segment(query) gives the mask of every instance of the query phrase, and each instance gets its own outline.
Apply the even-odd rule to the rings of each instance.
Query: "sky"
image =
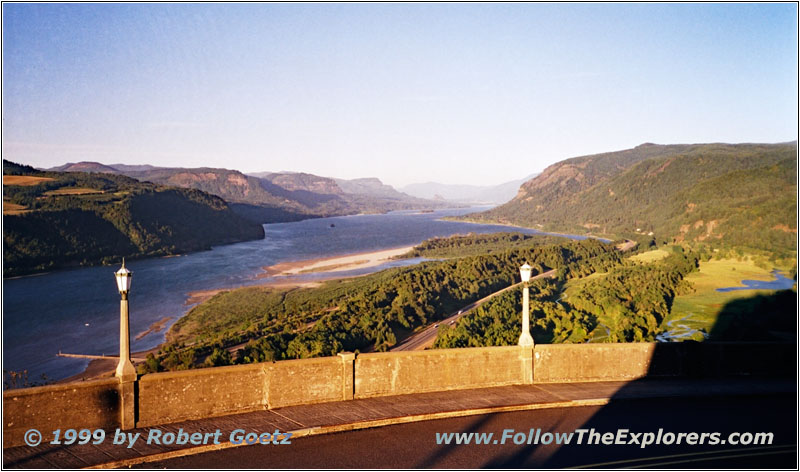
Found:
[[[2,4],[2,158],[43,168],[80,161],[186,167],[224,167],[246,172],[297,171],[338,178],[376,177],[396,187],[421,182],[489,185],[519,179],[568,157],[632,148],[642,143],[783,142],[798,139],[798,69],[797,4],[492,4],[478,3],[456,4],[7,4]]]

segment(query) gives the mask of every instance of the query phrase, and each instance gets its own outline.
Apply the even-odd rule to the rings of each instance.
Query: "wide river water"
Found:
[[[165,330],[134,339],[160,319],[170,317],[169,326],[190,309],[186,304],[189,292],[263,283],[270,279],[257,279],[263,267],[278,263],[415,245],[426,239],[456,234],[505,232],[518,230],[527,233],[538,233],[534,230],[503,226],[444,221],[441,217],[462,215],[487,208],[474,208],[441,210],[430,213],[403,211],[380,215],[364,215],[315,219],[297,222],[265,225],[266,239],[223,246],[182,256],[128,261],[126,265],[134,274],[130,296],[130,313],[132,352],[149,349],[163,342]],[[113,274],[118,267],[98,266],[59,271],[3,281],[3,371],[28,371],[29,381],[39,381],[42,373],[50,380],[60,379],[82,372],[89,360],[58,357],[57,352],[99,355],[118,355],[119,319],[119,298]],[[416,263],[420,260],[394,262],[358,271],[342,272],[342,276],[367,273],[393,266]],[[304,278],[312,279],[320,275],[308,274]]]

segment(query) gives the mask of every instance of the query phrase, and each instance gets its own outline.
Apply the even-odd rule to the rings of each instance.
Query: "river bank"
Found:
[[[312,272],[316,274],[335,274],[341,272],[378,266],[412,250],[415,246],[403,246],[395,248],[377,251],[348,254],[338,256],[286,262],[263,267],[264,273],[258,275],[257,279],[265,279],[277,276],[289,276]],[[110,377],[114,374],[118,359],[92,359],[83,372],[74,375],[58,381],[59,384]],[[224,288],[194,291],[187,293],[185,306],[195,305],[206,301],[221,292],[233,290],[241,287],[228,287]],[[320,281],[299,281],[269,280],[257,285],[288,289],[295,288],[312,288],[320,285]],[[150,333],[162,331],[170,318],[163,318],[155,323],[147,330],[137,335],[136,340]],[[163,343],[155,347],[144,351],[133,353],[131,357],[144,358],[150,353],[156,354],[164,345]],[[354,277],[350,275],[330,278]],[[142,362],[133,362],[136,366]]]
[[[614,241],[611,239],[590,233],[578,234],[555,232],[549,232],[542,229],[542,225],[536,225],[540,228],[535,228],[526,226],[522,226],[507,222],[487,222],[475,219],[463,217],[457,217],[456,216],[443,218],[444,220],[449,221],[476,224],[488,224],[505,227],[512,228],[518,231],[521,230],[530,230],[542,235],[554,236],[580,240],[591,238],[607,243]]]

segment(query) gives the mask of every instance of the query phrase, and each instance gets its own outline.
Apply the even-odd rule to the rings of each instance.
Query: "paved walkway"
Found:
[[[235,428],[257,433],[292,432],[293,438],[416,421],[501,412],[572,406],[600,405],[619,400],[646,398],[780,394],[797,392],[794,379],[733,378],[729,379],[696,379],[648,380],[628,382],[604,382],[522,385],[385,397],[287,407],[164,425],[156,428],[140,428],[126,432],[142,434],[132,447],[113,444],[114,431],[108,431],[104,443],[68,446],[44,444],[34,447],[22,446],[3,450],[3,468],[63,468],[120,467],[236,446],[229,441],[230,434]],[[145,440],[151,429],[159,429],[164,432],[212,433],[220,429],[220,444],[203,446],[185,445],[148,445]]]

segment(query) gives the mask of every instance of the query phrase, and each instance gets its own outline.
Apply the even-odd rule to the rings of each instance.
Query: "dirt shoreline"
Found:
[[[263,267],[264,272],[258,275],[256,279],[263,279],[275,276],[287,276],[310,272],[321,273],[334,273],[377,266],[412,250],[414,246],[405,246],[383,250],[350,254],[338,256],[280,263],[270,266]],[[114,359],[92,359],[84,371],[56,382],[58,384],[68,383],[109,377],[113,376],[118,360]],[[185,306],[195,305],[206,301],[219,293],[236,289],[241,287],[232,287],[188,292]],[[265,282],[257,286],[266,286],[280,288],[316,287],[320,285],[319,281],[294,281],[277,280]],[[137,335],[136,340],[148,334],[163,330],[171,317],[166,317],[150,325],[149,329]],[[132,357],[144,358],[149,353],[155,354],[162,348],[163,343],[149,350],[133,353]],[[140,364],[134,361],[134,365]]]

